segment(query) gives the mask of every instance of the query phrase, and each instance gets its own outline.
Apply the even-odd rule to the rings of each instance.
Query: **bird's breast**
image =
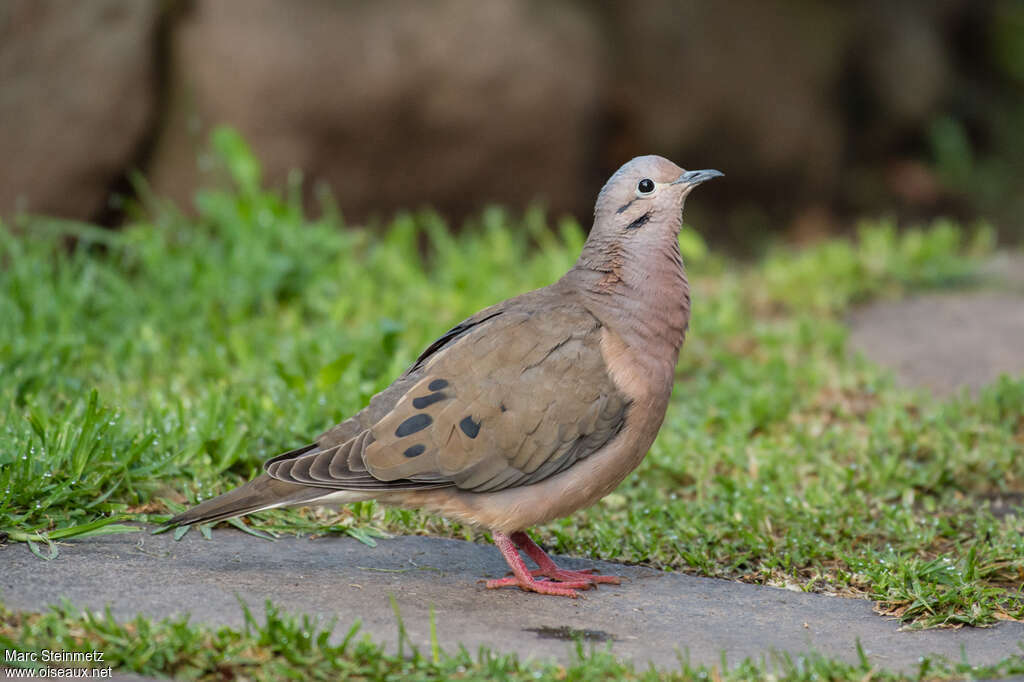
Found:
[[[636,344],[631,344],[618,333],[605,326],[601,331],[600,349],[610,376],[616,387],[636,405],[642,405],[648,410],[660,410],[663,417],[671,391],[675,365],[678,358],[678,350],[670,347],[652,348],[643,348]]]

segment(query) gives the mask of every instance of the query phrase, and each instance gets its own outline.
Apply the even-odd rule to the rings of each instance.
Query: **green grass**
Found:
[[[587,646],[577,639],[568,664],[530,661],[484,649],[471,653],[462,647],[448,651],[433,635],[429,651],[421,651],[406,636],[401,617],[396,610],[398,651],[390,652],[361,633],[358,621],[344,634],[334,631],[335,623],[284,613],[268,601],[262,621],[243,606],[244,628],[195,626],[185,617],[154,622],[140,616],[128,623],[119,623],[108,613],[79,612],[65,602],[42,614],[18,614],[0,606],[0,645],[9,651],[36,652],[46,649],[67,652],[104,652],[104,661],[98,666],[150,675],[165,675],[180,679],[222,680],[227,679],[281,680],[286,679],[409,680],[446,679],[475,680],[555,680],[563,682],[602,680],[663,680],[684,681],[773,679],[815,682],[821,680],[856,680],[860,681],[968,679],[997,678],[1024,673],[1024,654],[1009,652],[1003,661],[991,666],[972,666],[969,662],[935,658],[923,658],[914,670],[898,674],[876,668],[858,645],[859,661],[853,664],[815,654],[794,658],[784,654],[766,655],[762,660],[726,661],[717,666],[692,665],[681,652],[678,670],[638,669],[619,660],[604,646]],[[25,664],[17,667],[33,668],[40,664]]]
[[[430,212],[405,213],[377,232],[346,227],[328,200],[318,221],[305,217],[297,185],[279,194],[261,188],[258,165],[235,134],[220,130],[213,145],[234,184],[198,193],[195,219],[152,197],[135,222],[119,232],[39,217],[0,231],[0,530],[47,558],[60,550],[53,541],[81,534],[131,531],[125,520],[158,522],[181,505],[222,492],[256,474],[265,458],[299,444],[358,409],[411,363],[422,348],[456,322],[486,305],[555,280],[573,263],[585,236],[579,225],[565,219],[553,227],[539,208],[517,217],[491,207],[456,237]],[[895,387],[888,373],[849,353],[843,315],[853,303],[920,289],[971,285],[979,257],[992,248],[988,230],[966,232],[946,222],[903,233],[883,221],[863,225],[855,239],[830,241],[800,252],[778,249],[751,266],[709,251],[689,227],[680,236],[693,284],[694,316],[665,425],[644,464],[601,504],[536,530],[539,540],[560,552],[768,584],[870,597],[881,611],[921,626],[980,625],[1024,617],[1024,514],[992,515],[989,500],[1024,494],[1024,378],[1005,378],[973,397],[964,394],[945,404]],[[340,511],[279,511],[252,516],[246,528],[349,533],[368,542],[383,531],[481,538],[474,531],[428,515],[362,503]]]

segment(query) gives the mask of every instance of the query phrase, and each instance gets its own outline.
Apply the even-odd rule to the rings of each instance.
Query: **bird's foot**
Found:
[[[594,584],[588,581],[565,582],[549,580],[539,580],[531,575],[525,578],[513,575],[505,578],[490,580],[486,581],[485,585],[487,589],[496,589],[509,586],[516,587],[522,590],[535,592],[540,594],[578,598],[578,590],[588,589]]]
[[[486,588],[493,589],[509,586],[518,587],[523,590],[546,594],[576,598],[579,590],[589,589],[599,584],[621,584],[621,578],[617,576],[596,575],[593,569],[573,570],[559,568],[550,557],[523,532],[519,531],[509,536],[495,532],[494,536],[495,542],[512,569],[513,575],[505,578],[486,581]],[[528,570],[516,550],[516,545],[538,564],[539,568],[534,570]]]
[[[618,576],[595,575],[593,568],[576,571],[555,568],[555,570],[537,569],[529,572],[529,579],[523,580],[513,574],[505,578],[486,581],[486,588],[491,589],[512,586],[528,591],[563,596],[578,597],[576,590],[587,590],[599,584],[620,584],[622,579]],[[548,578],[539,580],[536,578]]]
[[[621,577],[612,575],[599,575],[595,573],[595,569],[571,570],[563,569],[555,567],[554,569],[538,569],[530,572],[534,576],[544,576],[561,583],[572,582],[582,582],[592,585],[605,583],[610,584],[621,584]]]

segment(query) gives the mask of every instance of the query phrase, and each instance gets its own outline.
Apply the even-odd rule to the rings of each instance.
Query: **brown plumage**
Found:
[[[170,519],[171,524],[203,523],[279,506],[343,503],[375,498],[384,504],[421,508],[489,529],[514,572],[512,577],[488,583],[489,588],[510,585],[542,593],[570,596],[599,582],[617,582],[617,578],[559,569],[527,536],[524,529],[582,509],[613,490],[643,459],[663,421],[690,314],[689,290],[677,241],[684,198],[697,184],[721,174],[716,171],[685,171],[662,157],[636,157],[617,171],[598,195],[593,227],[576,265],[556,283],[494,305],[461,322],[428,347],[407,371],[358,413],[325,432],[311,444],[268,460],[263,474],[247,484]],[[516,546],[538,563],[539,569],[528,572]]]

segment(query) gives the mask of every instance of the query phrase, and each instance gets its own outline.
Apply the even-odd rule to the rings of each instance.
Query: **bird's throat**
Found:
[[[623,351],[632,355],[637,363],[648,373],[662,377],[670,383],[689,322],[690,312],[689,288],[677,242],[673,239],[650,249],[631,251],[614,244],[604,245],[597,249],[586,249],[575,267],[564,279],[579,292],[584,304],[623,345]]]

